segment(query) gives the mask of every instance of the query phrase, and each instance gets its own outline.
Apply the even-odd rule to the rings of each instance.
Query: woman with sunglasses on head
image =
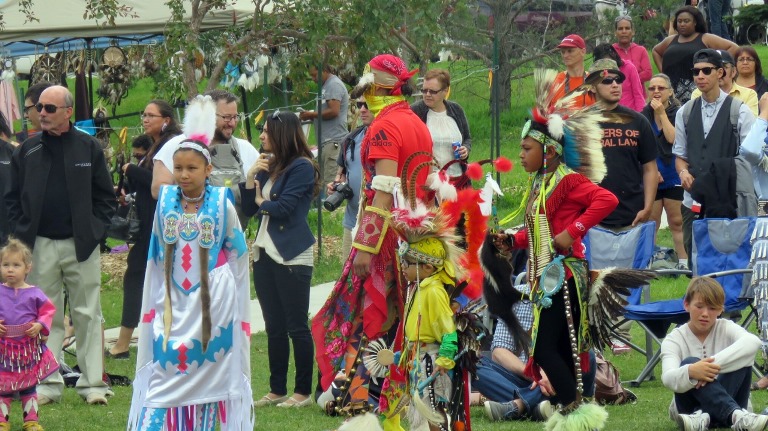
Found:
[[[615,34],[617,41],[612,45],[621,59],[625,62],[631,62],[637,70],[640,80],[643,84],[651,79],[653,71],[650,63],[650,59],[646,48],[633,42],[635,30],[631,16],[627,15],[620,15],[615,20]]]
[[[660,226],[662,211],[666,212],[667,219],[677,255],[679,260],[678,269],[688,269],[688,258],[683,243],[681,205],[683,198],[683,190],[679,176],[675,168],[675,157],[672,153],[672,147],[675,137],[675,116],[680,106],[680,102],[675,97],[672,91],[670,78],[664,74],[656,74],[650,81],[648,89],[648,96],[649,102],[641,112],[650,123],[656,138],[658,156],[656,161],[659,172],[660,178],[652,211],[651,219],[655,221],[657,232]]]
[[[736,66],[738,73],[735,80],[736,84],[752,89],[757,93],[758,99],[768,91],[768,81],[763,75],[761,61],[755,49],[751,46],[741,46],[738,51],[735,57],[737,64]]]
[[[142,295],[150,237],[157,200],[151,194],[153,158],[168,140],[182,133],[176,120],[174,110],[170,104],[162,100],[151,100],[141,114],[143,128],[145,133],[136,139],[149,139],[151,142],[146,153],[134,163],[125,163],[121,168],[130,188],[129,192],[134,194],[135,204],[139,225],[139,231],[127,257],[127,265],[123,280],[124,291],[121,324],[117,341],[105,354],[108,358],[125,359],[130,358],[129,347],[134,330],[138,325],[140,316]]]
[[[641,111],[645,105],[645,93],[636,68],[632,63],[623,61],[611,44],[600,44],[595,47],[593,51],[594,61],[606,58],[614,60],[625,77],[622,83],[622,95],[619,103],[624,106],[637,111]]]
[[[306,141],[299,118],[291,112],[277,112],[267,117],[260,138],[262,144],[260,156],[248,172],[245,183],[240,183],[243,211],[247,217],[257,215],[259,227],[253,247],[253,271],[255,288],[264,319],[268,340],[268,353],[270,373],[270,392],[255,402],[256,407],[275,405],[286,408],[304,407],[312,404],[313,343],[307,321],[310,283],[313,270],[313,245],[315,240],[307,221],[310,204],[319,191],[320,174]],[[289,337],[292,341],[296,374],[293,394],[288,397],[287,382],[289,359]]]
[[[672,25],[677,34],[669,36],[653,48],[653,57],[658,70],[670,77],[675,97],[682,103],[687,102],[696,86],[690,70],[694,54],[700,50],[708,48],[726,50],[735,57],[739,46],[728,40],[708,32],[705,18],[697,8],[692,6],[683,6],[675,12],[674,19]]]
[[[431,69],[426,73],[422,86],[422,92],[423,100],[412,104],[411,108],[427,126],[433,139],[433,154],[440,167],[455,159],[467,161],[471,148],[471,137],[466,115],[460,105],[454,102],[447,100],[450,92],[450,73],[444,69]],[[463,172],[463,168],[457,163],[449,167],[447,171],[449,176],[460,176]]]

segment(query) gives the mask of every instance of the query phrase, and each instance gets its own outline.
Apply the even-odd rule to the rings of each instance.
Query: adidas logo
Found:
[[[381,130],[373,136],[370,140],[370,146],[392,146],[393,144],[389,140],[384,131]]]

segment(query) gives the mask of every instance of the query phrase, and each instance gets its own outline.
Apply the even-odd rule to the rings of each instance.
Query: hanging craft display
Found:
[[[2,64],[2,71],[0,74],[0,80],[6,81],[12,81],[16,75],[14,71],[14,63],[12,59],[8,58],[0,58],[0,64]]]
[[[111,46],[104,50],[101,57],[101,63],[99,67],[101,83],[97,93],[100,98],[113,107],[119,105],[122,99],[127,93],[130,81],[130,73],[126,55],[123,50],[116,46]]]
[[[205,64],[205,55],[201,48],[198,47],[193,50],[193,63],[192,61],[196,81],[199,82],[205,77],[207,76],[207,68]]]
[[[57,58],[47,53],[45,53],[36,60],[32,67],[30,86],[42,82],[50,82],[55,83],[59,80],[61,64]]]

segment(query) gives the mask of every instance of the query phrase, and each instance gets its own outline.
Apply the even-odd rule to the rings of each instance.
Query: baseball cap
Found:
[[[556,47],[561,48],[573,47],[581,49],[585,49],[586,47],[585,43],[582,37],[576,34],[571,34],[562,39],[561,43]]]
[[[723,63],[726,64],[736,65],[736,63],[734,59],[730,53],[726,50],[717,50],[717,52],[721,55]]]
[[[717,50],[711,49],[703,49],[696,52],[693,57],[693,65],[700,63],[709,63],[713,65],[718,68],[723,68],[723,57]],[[730,60],[733,60],[732,56]]]

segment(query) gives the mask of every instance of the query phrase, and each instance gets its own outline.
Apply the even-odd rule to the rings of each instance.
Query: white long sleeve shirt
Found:
[[[662,384],[677,393],[685,393],[696,386],[697,381],[689,378],[688,365],[680,365],[683,359],[690,357],[696,357],[702,359],[709,357],[714,357],[714,363],[721,367],[720,373],[727,373],[753,365],[757,351],[761,346],[761,340],[755,335],[750,333],[736,323],[726,319],[718,319],[703,344],[692,332],[687,324],[673,330],[663,341],[661,347],[662,375]]]

